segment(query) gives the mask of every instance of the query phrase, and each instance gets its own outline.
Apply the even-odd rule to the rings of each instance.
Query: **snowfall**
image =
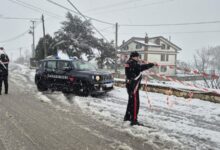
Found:
[[[61,92],[50,92],[50,91],[42,93],[37,91],[34,82],[35,69],[30,69],[28,66],[15,64],[11,63],[10,68],[10,80],[22,87],[28,88],[30,90],[36,91],[35,96],[42,101],[60,110],[67,111],[72,108],[71,105],[77,105],[81,108],[82,112],[92,117],[101,121],[108,126],[116,129],[121,132],[125,132],[134,137],[143,139],[154,148],[157,149],[161,148],[161,145],[174,145],[173,149],[177,149],[216,150],[220,150],[220,104],[210,102],[198,99],[186,99],[181,97],[169,96],[163,94],[140,91],[140,109],[138,117],[138,120],[146,126],[130,126],[130,122],[124,122],[123,119],[127,105],[128,97],[126,89],[122,87],[114,87],[114,89],[105,95],[98,97],[82,97],[74,95],[65,95]],[[130,146],[125,146],[127,150],[132,150]],[[167,103],[167,97],[169,100],[169,106]]]

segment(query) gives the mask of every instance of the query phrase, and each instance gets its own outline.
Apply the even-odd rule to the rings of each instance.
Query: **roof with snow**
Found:
[[[162,36],[158,36],[149,38],[148,37],[149,41],[148,43],[145,43],[145,38],[137,37],[133,37],[131,38],[127,41],[122,44],[119,48],[122,48],[126,46],[132,42],[134,42],[142,44],[144,46],[160,47],[161,47],[161,45],[151,42],[151,40],[155,39],[159,39],[164,42],[171,46],[172,47],[177,50],[182,50],[182,49],[167,39]]]

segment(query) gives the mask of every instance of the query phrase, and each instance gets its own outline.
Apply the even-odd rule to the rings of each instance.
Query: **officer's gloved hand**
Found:
[[[154,66],[158,67],[159,66],[158,63],[154,63]]]

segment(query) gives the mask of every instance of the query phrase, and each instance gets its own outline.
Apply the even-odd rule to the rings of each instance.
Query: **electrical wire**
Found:
[[[22,37],[28,33],[29,33],[30,29],[29,29],[24,32],[14,37],[10,38],[6,40],[0,41],[0,43],[5,43],[13,41],[18,39]],[[40,22],[37,24],[36,24],[35,28],[40,24],[42,23]]]
[[[41,19],[37,18],[27,18],[13,17],[3,17],[5,16],[1,17],[0,15],[0,19],[13,20],[32,20],[39,21]]]
[[[126,4],[128,4],[139,1],[144,1],[142,0],[126,0],[124,1],[123,1],[115,3],[108,5],[106,5],[99,7],[94,8],[86,10],[85,12],[99,11],[101,8],[101,10],[104,9],[108,9],[112,7],[123,6]]]
[[[0,43],[4,43],[13,41],[17,39],[18,39],[23,36],[30,31],[29,29],[24,32],[16,36],[6,40],[0,41]]]
[[[130,11],[131,9],[135,10],[135,8],[145,7],[148,6],[157,5],[169,2],[173,1],[175,0],[163,0],[161,1],[155,2],[144,4],[142,4],[137,6],[123,7],[125,8],[112,9],[107,11],[105,10],[106,11],[97,12],[97,14],[100,13],[98,14],[106,13],[110,12],[111,14],[111,12],[122,11],[129,9]],[[123,6],[125,5],[120,5]]]
[[[40,8],[30,4],[22,1],[20,0],[8,0],[11,1],[13,3],[17,4],[24,7],[32,10],[38,12],[47,14],[49,16],[57,18],[63,18],[63,17],[56,14],[48,11],[46,10],[44,10]]]
[[[73,10],[66,7],[51,0],[47,0],[48,2],[62,8],[72,12],[76,14],[80,15],[78,12],[74,11]],[[94,18],[84,15],[85,17],[91,20],[95,20],[94,21],[106,24],[111,25],[115,25],[112,23],[104,21]]]
[[[208,21],[194,22],[177,23],[163,24],[138,24],[134,25],[128,24],[123,24],[119,25],[122,26],[126,27],[124,26],[129,27],[139,27],[154,26],[175,26],[190,25],[194,25],[209,24],[213,24],[220,23],[220,20],[215,20],[217,21]]]
[[[196,31],[182,32],[164,32],[158,33],[160,32],[155,33],[151,32],[153,33],[149,32],[147,33],[150,34],[184,34],[199,33],[213,33],[220,32],[220,30],[211,30],[209,31]],[[132,33],[127,33],[123,32],[125,33],[119,33],[122,34],[129,34],[127,35],[132,34],[140,34],[145,33],[147,32],[137,33],[138,32]]]
[[[73,8],[74,7],[75,10],[86,20],[87,20],[86,16],[83,15],[73,3],[69,0],[67,0],[70,4]],[[109,42],[105,36],[93,25],[91,24],[92,27],[94,27],[92,28],[96,30],[98,34],[102,36],[104,40],[105,39],[109,44]]]
[[[107,28],[100,29],[100,31],[105,31],[109,29],[113,28],[115,27],[111,25],[110,27],[105,27]]]

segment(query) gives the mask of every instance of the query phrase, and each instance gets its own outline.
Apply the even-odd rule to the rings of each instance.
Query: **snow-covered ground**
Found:
[[[83,112],[122,132],[124,132],[137,138],[144,139],[149,144],[158,149],[168,149],[172,146],[172,149],[200,149],[204,150],[211,149],[216,150],[220,149],[220,104],[213,103],[197,99],[188,99],[172,96],[168,97],[166,95],[141,91],[140,94],[140,102],[141,100],[139,115],[139,121],[145,124],[145,127],[139,126],[130,126],[129,122],[122,122],[127,105],[127,94],[126,89],[117,87],[105,96],[95,97],[82,97],[71,95],[66,96],[59,92],[46,92],[44,93],[38,92],[34,84],[34,78],[35,70],[32,70],[25,66],[12,64],[10,66],[10,80],[15,83],[20,85],[21,88],[25,88],[27,93],[34,90],[35,95],[41,99],[39,100],[46,102],[57,109],[68,112],[72,108],[71,105],[77,105],[81,108]],[[152,107],[149,106],[149,99]],[[169,105],[166,103],[169,102]]]

